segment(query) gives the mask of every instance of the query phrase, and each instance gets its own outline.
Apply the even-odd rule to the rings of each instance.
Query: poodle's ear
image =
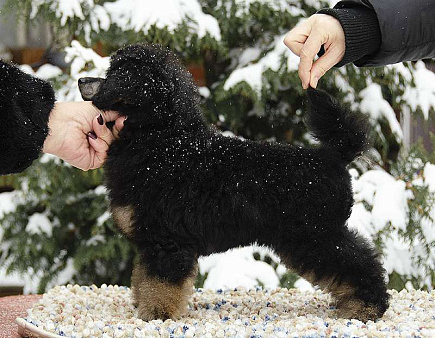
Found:
[[[78,83],[79,89],[82,97],[84,101],[92,101],[93,97],[98,93],[101,86],[105,81],[106,80],[102,78],[90,77],[79,78]]]

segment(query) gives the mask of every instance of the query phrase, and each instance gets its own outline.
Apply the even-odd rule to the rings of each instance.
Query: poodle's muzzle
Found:
[[[99,90],[102,84],[105,80],[106,79],[94,77],[83,77],[78,80],[78,84],[81,95],[84,101],[91,101],[94,96]]]

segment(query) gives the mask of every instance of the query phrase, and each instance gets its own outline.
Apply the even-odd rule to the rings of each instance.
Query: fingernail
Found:
[[[97,119],[98,123],[101,125],[105,124],[104,123],[104,121],[102,115],[100,114]]]
[[[88,134],[88,138],[89,137],[95,140],[98,138],[96,134],[93,132],[88,132],[87,136]]]
[[[318,77],[314,77],[312,83],[312,87],[315,88],[317,87],[318,82],[319,78]]]

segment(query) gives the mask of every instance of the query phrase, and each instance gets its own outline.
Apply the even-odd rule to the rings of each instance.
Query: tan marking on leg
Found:
[[[365,304],[365,302],[355,297],[355,288],[349,284],[344,282],[338,282],[338,278],[332,277],[326,278],[319,280],[316,276],[314,270],[300,275],[312,284],[317,285],[322,289],[330,293],[337,303],[337,316],[344,318],[355,318],[364,322],[378,319],[380,316],[378,308],[373,304]],[[289,264],[290,260],[282,257],[283,262],[290,268]]]
[[[132,223],[133,221],[134,210],[132,206],[112,206],[111,211],[112,211],[112,215],[115,222],[115,223],[119,229],[127,238],[131,238],[133,235],[134,228]]]
[[[373,304],[365,304],[365,302],[355,296],[355,287],[345,282],[339,282],[337,279],[332,277],[321,280],[315,280],[315,273],[310,273],[303,276],[312,283],[318,285],[323,289],[329,292],[337,302],[337,313],[339,317],[348,318],[354,318],[366,322],[369,320],[375,320],[380,317],[378,308]]]
[[[132,290],[134,301],[138,308],[139,317],[144,321],[148,321],[156,319],[176,319],[186,312],[189,298],[193,292],[193,289],[198,269],[196,264],[191,275],[178,285],[170,283],[167,281],[154,277],[149,276],[144,266],[137,263],[133,271],[132,278]]]
[[[343,299],[337,302],[337,313],[339,317],[347,318],[351,319],[352,317],[361,321],[366,322],[369,320],[375,321],[376,319],[380,318],[379,310],[375,305],[371,304],[366,304],[362,300],[352,297],[347,299]]]

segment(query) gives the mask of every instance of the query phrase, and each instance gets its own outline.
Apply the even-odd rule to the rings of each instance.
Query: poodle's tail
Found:
[[[310,104],[310,109],[306,121],[307,126],[314,137],[325,147],[331,148],[335,150],[339,153],[346,164],[352,162],[355,158],[363,153],[369,147],[368,136],[369,125],[367,116],[361,113],[347,111],[338,104],[337,100],[332,97],[325,92],[309,88],[308,93]]]

